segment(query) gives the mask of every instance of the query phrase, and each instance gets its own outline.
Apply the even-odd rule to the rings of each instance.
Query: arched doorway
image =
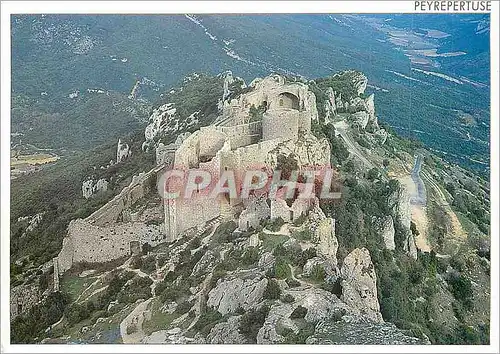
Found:
[[[299,101],[298,97],[291,93],[287,92],[283,92],[278,96],[277,103],[278,108],[291,109],[299,110]]]

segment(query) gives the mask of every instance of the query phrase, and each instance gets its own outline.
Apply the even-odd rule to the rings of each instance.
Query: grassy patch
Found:
[[[289,237],[285,235],[282,235],[268,234],[264,232],[259,233],[259,237],[262,241],[262,245],[265,250],[273,252],[272,251],[279,245],[281,245],[289,239]]]
[[[87,276],[82,278],[77,276],[71,276],[67,275],[62,278],[61,283],[61,291],[66,294],[70,297],[71,301],[75,301],[82,292],[87,287],[95,281],[95,277],[88,278]]]
[[[176,312],[171,314],[167,313],[162,313],[159,308],[164,304],[158,301],[156,301],[151,307],[152,316],[150,320],[143,322],[143,330],[146,335],[149,335],[154,332],[168,328],[171,323],[175,319],[181,315]]]

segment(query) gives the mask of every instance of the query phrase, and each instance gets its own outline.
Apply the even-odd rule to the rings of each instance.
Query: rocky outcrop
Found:
[[[362,73],[361,72],[353,71],[348,71],[348,73],[351,73],[351,81],[356,90],[358,94],[359,95],[364,93],[366,89],[368,81],[367,77]]]
[[[244,344],[248,342],[245,336],[239,333],[239,328],[241,316],[232,316],[228,318],[227,322],[218,323],[218,324],[214,326],[207,337],[207,343],[212,344]]]
[[[284,342],[285,338],[279,334],[278,335],[277,329],[278,327],[291,329],[293,330],[297,330],[297,328],[293,321],[289,317],[293,311],[296,306],[289,304],[283,304],[279,303],[272,306],[266,319],[263,325],[258,332],[257,337],[257,344],[278,344]]]
[[[335,94],[332,88],[330,87],[329,86],[326,92],[327,99],[325,103],[325,123],[326,123],[330,122],[337,113],[336,99]]]
[[[365,104],[366,112],[368,113],[370,120],[375,121],[376,121],[375,110],[374,98],[374,94],[372,94],[366,98],[364,102]]]
[[[411,193],[402,182],[396,197],[395,209],[404,228],[403,232],[405,232],[406,236],[403,248],[411,258],[417,259],[417,250],[414,238],[410,231],[411,217],[411,206],[410,202],[411,198]]]
[[[273,254],[269,252],[264,252],[258,262],[258,267],[263,270],[266,271],[273,268],[275,264],[275,258]]]
[[[332,293],[323,289],[314,287],[309,288],[303,289],[292,288],[287,293],[291,294],[295,299],[294,308],[300,305],[301,306],[306,308],[307,312],[304,318],[307,322],[315,323],[322,320],[327,320],[327,319],[340,317],[346,314],[353,314],[356,312]]]
[[[360,112],[353,113],[351,116],[351,120],[358,125],[363,129],[365,129],[369,121],[369,116],[367,112],[363,111],[358,111]]]
[[[403,226],[408,229],[410,228],[411,220],[411,207],[410,203],[411,193],[403,183],[400,183],[400,187],[397,193],[397,204],[395,205],[397,213]]]
[[[117,153],[116,162],[118,163],[123,161],[130,157],[132,153],[128,144],[121,141],[121,139],[119,139],[117,146]]]
[[[395,242],[394,238],[395,234],[394,223],[393,218],[390,216],[386,216],[381,222],[381,228],[380,232],[384,241],[385,247],[386,249],[393,250],[395,249]]]
[[[194,276],[198,276],[207,273],[211,268],[211,267],[217,258],[215,254],[212,250],[207,250],[193,268],[192,274],[190,275]]]
[[[413,235],[410,233],[409,232],[407,239],[407,249],[405,246],[405,249],[410,257],[416,260],[418,256],[418,253],[415,240]]]
[[[224,315],[229,313],[233,313],[240,307],[247,310],[256,306],[262,301],[264,292],[266,288],[268,280],[257,277],[252,279],[245,279],[235,278],[231,280],[225,280],[218,283],[216,287],[209,292],[208,297],[207,306],[215,309]]]
[[[366,248],[356,248],[345,258],[341,269],[342,283],[341,281],[342,291],[342,300],[359,314],[365,316],[369,319],[375,322],[382,322],[382,316],[380,312],[380,306],[378,302],[377,291],[376,273],[369,252]]]
[[[222,101],[225,101],[229,96],[231,92],[230,92],[229,88],[231,84],[235,81],[233,75],[231,71],[228,71],[223,74],[224,75],[223,90],[223,94]]]
[[[172,130],[171,123],[174,119],[177,110],[174,106],[174,103],[167,103],[154,110],[149,119],[149,123],[145,130],[145,135],[146,143],[149,143],[160,137],[167,132]]]
[[[318,222],[317,226],[314,231],[314,239],[317,243],[317,250],[320,255],[326,259],[331,266],[337,266],[337,252],[339,244],[337,239],[335,235],[335,220],[331,218],[324,218]]]
[[[100,179],[96,182],[93,181],[95,180],[90,179],[85,181],[82,184],[82,196],[86,199],[90,198],[91,196],[100,192],[104,192],[108,190],[109,181],[108,183],[108,181],[104,179]]]
[[[325,263],[322,258],[318,257],[315,257],[308,259],[306,263],[303,267],[302,277],[310,277],[314,272],[315,268],[319,267],[324,269],[325,267]]]
[[[291,289],[286,292],[294,297],[295,301],[290,304],[276,303],[272,306],[266,319],[257,336],[257,344],[274,344],[283,343],[285,338],[277,332],[277,328],[286,329],[298,332],[298,326],[290,317],[293,311],[299,306],[306,308],[307,312],[304,318],[307,322],[312,323],[333,318],[339,318],[346,314],[354,313],[341,301],[336,296],[329,292],[322,289],[312,287],[304,289]]]

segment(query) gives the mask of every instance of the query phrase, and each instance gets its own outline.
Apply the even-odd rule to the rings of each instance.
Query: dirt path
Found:
[[[139,269],[134,269],[130,268],[130,261],[125,268],[130,271],[132,271],[141,277],[146,277],[152,280],[153,282],[150,287],[152,296],[148,299],[139,303],[129,315],[123,319],[120,325],[120,333],[124,344],[131,343],[140,343],[142,339],[146,336],[142,327],[144,321],[145,313],[148,309],[149,305],[156,295],[156,287],[160,281],[159,279],[155,279],[154,277],[143,272]],[[134,329],[129,331],[132,333],[127,333],[127,328],[132,325],[136,325]]]
[[[456,214],[452,209],[447,200],[446,197],[440,187],[424,172],[421,173],[426,182],[430,183],[429,184],[436,193],[436,195],[439,199],[438,204],[443,207],[449,218],[451,225],[451,229],[449,231],[447,236],[459,242],[465,241],[467,237],[467,234],[463,228]]]
[[[416,225],[419,231],[419,235],[415,237],[415,242],[417,248],[424,252],[430,252],[432,249],[427,238],[428,219],[426,212],[426,208],[421,206],[416,205],[412,207],[412,219]]]
[[[423,159],[421,155],[417,155],[415,159],[414,166],[409,175],[399,179],[400,183],[409,191],[410,197],[411,219],[414,222],[419,233],[415,238],[416,247],[423,252],[430,252],[432,248],[427,238],[429,221],[427,215],[427,192],[423,181],[420,176],[422,163]]]

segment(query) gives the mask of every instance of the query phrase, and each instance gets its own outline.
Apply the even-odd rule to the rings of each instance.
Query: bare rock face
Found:
[[[288,328],[293,330],[297,330],[297,328],[293,321],[289,318],[290,314],[294,311],[294,306],[290,304],[284,304],[278,303],[272,306],[266,319],[263,325],[260,329],[257,335],[257,344],[276,344],[283,343],[285,339],[284,337],[277,333],[277,328]]]
[[[210,266],[217,258],[214,252],[210,250],[207,250],[193,268],[192,275],[193,276],[198,276],[207,272],[212,268]]]
[[[414,236],[410,233],[407,239],[408,247],[408,255],[414,259],[416,260],[418,256],[417,248],[416,245],[415,241]]]
[[[302,276],[307,277],[311,276],[313,273],[315,268],[318,267],[325,268],[325,263],[323,259],[319,257],[314,257],[309,259],[308,259],[306,263],[303,267],[303,271]]]
[[[332,118],[336,115],[337,111],[336,100],[335,94],[332,88],[328,86],[327,92],[326,90],[327,99],[325,103],[325,110],[326,114],[325,118],[325,122],[329,122],[331,117]]]
[[[223,281],[217,284],[217,286],[209,292],[208,297],[207,306],[216,309],[223,315],[234,312],[240,307],[247,310],[256,306],[262,301],[264,292],[266,288],[268,280],[266,278],[260,279],[261,278],[245,279],[235,278],[235,279]]]
[[[410,231],[411,217],[411,205],[410,203],[411,195],[410,191],[406,188],[404,184],[402,183],[398,192],[397,197],[397,202],[395,206],[397,212],[399,216],[400,220],[404,227],[407,235],[404,245],[404,249],[410,257],[417,260],[417,250],[414,238]]]
[[[92,188],[93,190],[93,180],[87,180],[82,183],[82,194],[85,199],[88,199],[93,193]]]
[[[337,266],[337,252],[339,244],[337,239],[335,235],[335,220],[331,218],[324,218],[318,222],[316,228],[314,232],[314,239],[318,241],[317,249],[318,253],[328,261],[331,266]]]
[[[374,267],[369,252],[366,248],[356,248],[345,258],[341,269],[342,283],[342,300],[350,307],[360,314],[375,322],[383,322],[382,316],[380,312],[380,307],[377,296],[376,275]]]
[[[120,138],[117,147],[117,155],[116,162],[118,163],[123,161],[130,157],[132,153],[128,144],[122,142]]]
[[[275,258],[273,254],[269,252],[264,252],[259,260],[258,265],[259,268],[263,270],[268,270],[275,266]]]
[[[225,101],[228,96],[229,96],[231,92],[230,93],[229,87],[235,80],[231,71],[228,71],[223,74],[224,75],[223,90],[223,94],[222,101]]]
[[[288,329],[297,333],[299,329],[294,321],[290,317],[293,311],[299,306],[306,308],[307,312],[304,318],[307,322],[313,323],[334,318],[340,318],[347,314],[353,314],[346,304],[339,300],[334,294],[319,288],[310,287],[312,288],[298,288],[286,290],[286,293],[292,295],[296,301],[289,304],[284,304],[280,302],[276,303],[272,306],[266,319],[257,336],[257,344],[274,344],[283,343],[284,337],[277,333],[277,328]]]
[[[94,180],[90,179],[85,181],[82,184],[82,194],[85,199],[89,198],[93,195],[100,192],[104,192],[108,190],[108,186],[109,182],[108,181],[104,179],[100,179],[96,182],[94,184]]]
[[[166,103],[153,111],[152,115],[149,118],[149,123],[145,130],[145,138],[147,142],[152,141],[157,137],[169,131],[169,123],[174,120],[174,117],[176,113],[176,109],[173,103]]]
[[[240,321],[241,316],[232,316],[228,318],[227,322],[223,322],[218,324],[214,326],[207,337],[207,343],[212,344],[243,344],[248,342],[244,335],[239,333],[239,329]]]
[[[365,129],[369,121],[369,116],[367,112],[363,111],[358,111],[360,112],[353,113],[351,116],[353,121],[357,123],[363,129]]]
[[[396,207],[397,208],[397,212],[403,225],[404,226],[409,229],[411,221],[411,208],[410,201],[411,195],[410,191],[406,188],[404,184],[400,184],[400,189],[397,196],[398,200]]]
[[[372,94],[367,98],[365,100],[365,104],[366,110],[369,116],[372,121],[376,119],[375,113],[374,94]]]
[[[368,81],[367,77],[362,73],[361,72],[351,71],[352,72],[351,79],[352,83],[356,89],[358,94],[359,95],[364,93],[366,89]]]
[[[387,216],[382,222],[381,229],[381,233],[384,240],[385,248],[390,250],[394,250],[395,248],[395,243],[394,239],[395,233],[394,224],[393,220],[391,216]]]

